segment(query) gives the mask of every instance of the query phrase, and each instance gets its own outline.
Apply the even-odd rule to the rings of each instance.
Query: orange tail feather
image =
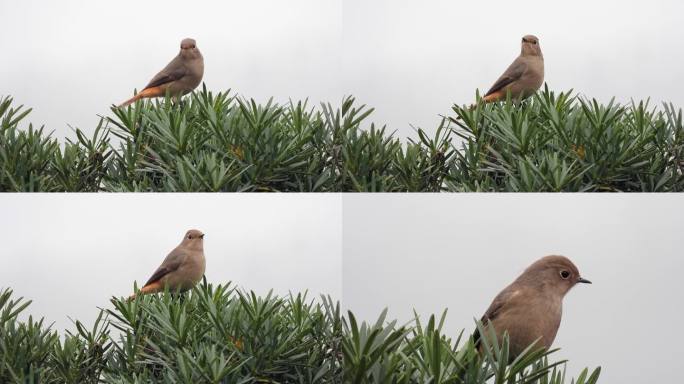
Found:
[[[482,98],[482,100],[486,103],[499,101],[504,95],[505,94],[501,91],[497,91],[493,93]]]
[[[158,281],[155,281],[141,288],[139,292],[141,294],[145,294],[158,292],[162,290],[163,290],[162,284]],[[136,295],[135,293],[128,298],[130,300],[135,299]]]
[[[147,98],[156,97],[164,95],[164,91],[160,86],[156,86],[158,87],[147,88],[138,93],[133,97],[124,102],[118,106],[119,108],[127,106],[133,103],[142,98]]]

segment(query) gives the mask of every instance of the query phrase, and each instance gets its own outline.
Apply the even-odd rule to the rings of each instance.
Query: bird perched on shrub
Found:
[[[509,91],[513,100],[521,100],[528,97],[536,92],[542,86],[544,79],[544,61],[538,38],[532,35],[527,35],[522,38],[521,47],[521,53],[494,84],[484,96],[482,100],[486,102],[492,102],[505,99]]]
[[[206,262],[203,247],[204,234],[201,231],[194,229],[187,231],[180,244],[169,253],[159,267],[140,290],[139,293],[143,294],[163,291],[166,289],[173,292],[182,292],[193,288],[202,278],[204,274],[206,266]],[[134,293],[130,298],[136,298]]]
[[[500,292],[495,298],[481,319],[486,335],[489,336],[490,326],[493,326],[497,339],[502,340],[504,332],[508,332],[509,338],[509,352],[510,362],[534,342],[536,348],[543,347],[548,349],[553,343],[561,321],[562,309],[562,301],[566,293],[578,283],[592,283],[582,278],[576,266],[567,258],[563,256],[551,255],[542,258],[532,264],[512,283]],[[476,329],[473,339],[477,347],[481,349],[481,336]],[[489,343],[494,343],[488,338]]]
[[[204,68],[204,64],[203,57],[196,45],[195,39],[187,38],[181,41],[179,54],[147,84],[147,86],[133,97],[118,106],[121,107],[126,106],[142,98],[147,98],[165,96],[167,93],[174,98],[178,98],[190,92],[200,84],[203,76]]]

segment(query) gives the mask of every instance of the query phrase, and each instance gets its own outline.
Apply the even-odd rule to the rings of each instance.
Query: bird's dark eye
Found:
[[[537,43],[537,41],[532,41],[532,43],[536,45]]]
[[[192,239],[192,236],[190,235],[188,235],[188,239]]]
[[[562,279],[565,279],[569,278],[570,274],[571,273],[565,270],[564,270],[560,272],[560,275]]]

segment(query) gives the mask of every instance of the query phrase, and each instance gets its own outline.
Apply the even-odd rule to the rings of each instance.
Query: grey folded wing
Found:
[[[183,63],[182,59],[178,56],[163,69],[146,85],[144,89],[146,89],[158,86],[178,80],[185,76],[188,72],[186,67]]]
[[[177,249],[174,249],[165,259],[159,267],[148,280],[145,285],[146,286],[159,280],[166,275],[177,270],[182,263],[184,255],[185,254]]]
[[[519,56],[507,69],[501,76],[494,84],[484,96],[487,96],[502,89],[508,85],[521,78],[527,68],[527,63],[522,60]]]
[[[505,290],[498,294],[488,308],[485,313],[481,318],[480,321],[483,325],[487,325],[491,321],[497,318],[503,308],[508,301],[510,294],[508,290]],[[480,344],[480,333],[477,327],[473,334],[473,340],[477,348]]]

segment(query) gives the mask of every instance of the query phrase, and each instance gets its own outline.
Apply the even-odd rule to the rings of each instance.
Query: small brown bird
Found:
[[[534,346],[548,348],[552,345],[561,322],[562,310],[562,301],[566,293],[577,283],[592,283],[581,277],[577,268],[569,259],[563,256],[552,255],[544,257],[530,265],[516,280],[497,295],[481,319],[486,331],[489,325],[493,326],[498,340],[501,341],[506,330],[509,335],[509,350],[510,362],[536,340],[539,339]],[[473,336],[476,346],[480,347],[480,335],[477,329]]]
[[[535,93],[542,86],[544,79],[544,61],[538,38],[532,35],[527,35],[522,38],[520,54],[483,97],[484,102],[492,102],[505,99],[510,90],[512,100],[521,100]]]
[[[204,235],[201,231],[194,229],[187,231],[181,243],[168,254],[160,266],[154,273],[143,287],[138,291],[142,294],[152,293],[162,291],[167,288],[171,291],[180,292],[186,291],[193,288],[202,278],[204,274],[206,266],[206,262],[203,247],[203,241]],[[128,299],[135,298],[135,294]]]
[[[163,69],[151,80],[145,88],[130,99],[118,106],[124,107],[142,98],[147,98],[165,96],[168,90],[170,96],[178,98],[190,92],[200,84],[203,76],[204,66],[203,57],[196,45],[195,39],[187,38],[182,40],[179,54]]]

